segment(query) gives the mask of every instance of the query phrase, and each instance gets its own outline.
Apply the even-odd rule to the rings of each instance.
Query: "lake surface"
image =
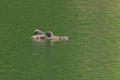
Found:
[[[120,0],[97,0],[99,1],[93,0],[27,0],[29,1],[23,0],[0,0],[0,80],[120,80]],[[31,40],[32,35],[35,28],[45,31],[53,31],[57,35],[64,35],[69,37],[69,41],[63,41],[51,43],[47,42],[45,43],[36,43]]]

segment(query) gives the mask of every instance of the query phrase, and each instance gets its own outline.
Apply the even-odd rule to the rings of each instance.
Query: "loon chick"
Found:
[[[33,34],[32,39],[35,41],[40,41],[40,39],[45,39],[45,33],[42,31],[38,29],[36,29]]]

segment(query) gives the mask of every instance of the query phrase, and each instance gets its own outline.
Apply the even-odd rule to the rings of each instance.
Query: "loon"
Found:
[[[68,37],[66,36],[61,36],[53,35],[53,32],[49,31],[51,32],[47,32],[46,34],[47,40],[51,41],[51,42],[65,40],[63,41],[68,40]]]

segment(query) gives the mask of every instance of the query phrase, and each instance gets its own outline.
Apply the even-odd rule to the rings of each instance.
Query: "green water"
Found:
[[[0,0],[0,80],[120,80],[120,22],[120,0]],[[35,28],[38,28],[44,31],[52,31],[58,35],[65,35],[69,37],[69,41],[63,41],[52,43],[46,42],[48,43],[35,43],[30,39]]]

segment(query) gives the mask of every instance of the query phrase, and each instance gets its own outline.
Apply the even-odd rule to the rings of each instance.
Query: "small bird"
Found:
[[[32,38],[34,41],[40,41],[41,39],[45,39],[45,33],[42,31],[38,29],[34,30],[34,32]]]

